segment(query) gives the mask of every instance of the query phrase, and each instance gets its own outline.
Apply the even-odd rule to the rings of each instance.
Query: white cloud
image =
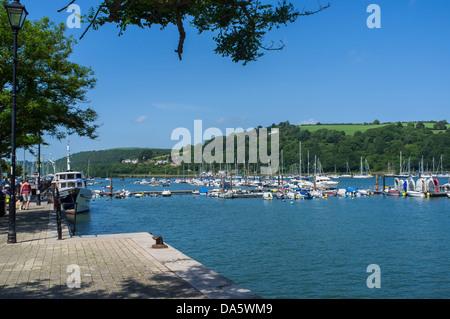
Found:
[[[317,119],[312,118],[310,119],[301,121],[296,125],[313,125],[318,123],[320,121],[315,120]]]
[[[144,122],[145,121],[149,119],[150,118],[146,115],[141,115],[143,116],[140,116],[134,119],[133,122],[138,123]]]

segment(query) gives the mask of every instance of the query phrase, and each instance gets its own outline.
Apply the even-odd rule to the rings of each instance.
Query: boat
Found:
[[[450,199],[450,192],[448,192],[447,195]]]
[[[439,181],[435,178],[428,178],[426,181],[426,196],[433,197],[439,197],[446,196],[447,192],[446,193],[445,188],[443,189],[440,188]]]
[[[351,175],[350,169],[348,164],[348,160],[346,163],[346,172],[345,174],[341,174],[340,177],[341,178],[352,178],[352,173]]]
[[[347,190],[345,189],[337,189],[336,194],[338,195],[336,196],[342,197],[346,197],[347,195]]]
[[[70,165],[70,149],[68,144],[67,149],[67,171],[56,173],[52,183],[54,183],[59,193],[59,200],[64,210],[67,214],[76,214],[86,212],[90,210],[90,203],[92,196],[91,190],[87,187],[83,172],[79,171],[72,171]]]
[[[367,189],[359,189],[358,191],[361,196],[372,196],[373,194],[373,192],[371,190]]]
[[[303,190],[302,191],[301,190],[299,194],[300,198],[301,199],[313,199],[313,197],[309,191]]]
[[[372,175],[367,173],[368,171],[368,164],[366,159],[365,164],[365,172],[363,175],[363,165],[362,156],[361,159],[361,173],[358,175],[354,175],[353,178],[370,178],[374,177]]]
[[[293,200],[294,199],[298,199],[298,194],[297,196],[296,192],[289,191],[286,195],[287,199]]]
[[[308,193],[314,198],[322,198],[324,197],[324,193],[322,191],[318,190],[312,190]]]
[[[315,178],[315,183],[317,188],[324,189],[336,189],[339,183],[338,181],[332,181],[329,177],[321,175],[317,175]]]
[[[426,179],[424,178],[419,178],[415,184],[415,185],[414,189],[411,189],[412,186],[414,186],[414,181],[412,181],[412,178],[408,178],[407,183],[408,183],[406,192],[407,196],[416,197],[424,197],[427,195],[425,194],[426,188]]]
[[[362,194],[358,191],[359,190],[353,187],[347,187],[346,189],[346,193],[347,197],[360,197],[361,195]]]
[[[164,190],[161,194],[161,196],[166,197],[170,197],[171,196],[171,192],[168,190]]]
[[[266,200],[272,200],[273,198],[273,194],[270,192],[264,192],[263,195],[263,199]]]
[[[394,186],[393,188],[389,187],[385,194],[389,196],[401,196],[406,195],[407,185],[407,181],[401,180],[399,178],[395,178],[394,181]]]
[[[229,199],[233,198],[233,192],[231,191],[227,191],[223,192],[220,192],[218,195],[219,198]]]

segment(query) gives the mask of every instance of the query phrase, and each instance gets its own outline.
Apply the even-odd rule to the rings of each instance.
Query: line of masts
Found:
[[[305,176],[309,177],[325,173],[322,166],[319,158],[315,154],[313,163],[310,162],[310,153],[308,149],[307,154],[307,160]],[[224,164],[224,170],[222,170],[222,164],[219,162],[219,171],[232,172],[230,173],[238,174],[240,170],[238,165],[243,165],[243,175],[246,176],[251,175],[250,163],[238,163],[235,158],[234,169],[232,169],[232,164],[228,163]],[[299,145],[299,154],[298,171],[295,164],[292,165],[290,171],[290,175],[296,175],[303,176],[303,165],[304,167],[302,152],[302,144],[300,140]],[[405,174],[406,168],[407,168],[408,174],[411,174],[411,160],[409,156],[408,162],[403,161],[402,152],[400,152],[400,156],[399,175]],[[360,158],[360,174],[365,175],[370,174],[370,168],[367,160],[367,159]],[[281,150],[280,156],[281,164],[277,174],[273,175],[288,175],[286,169],[283,150]],[[419,167],[418,172],[423,174],[428,171],[428,162],[426,170],[425,168],[423,156],[419,162]],[[438,169],[440,168],[440,173],[443,174],[443,157],[441,154]],[[257,163],[253,165],[253,169],[254,175],[256,175],[260,165]],[[432,163],[432,173],[434,174],[438,173],[435,169],[435,159],[433,156]],[[346,160],[346,174],[351,174],[350,166]],[[201,163],[199,167],[199,174],[205,171],[204,168],[204,163]],[[209,163],[210,167],[210,171],[214,172],[214,163]],[[392,167],[390,163],[388,164],[388,174]],[[183,176],[184,172],[184,163],[183,166]],[[336,172],[336,164],[335,166],[335,174]]]

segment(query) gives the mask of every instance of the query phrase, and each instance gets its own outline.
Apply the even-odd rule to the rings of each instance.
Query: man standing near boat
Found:
[[[20,195],[22,196],[23,200],[23,209],[26,210],[29,208],[29,203],[31,195],[31,186],[28,181],[28,179],[25,179],[25,180],[21,187]]]

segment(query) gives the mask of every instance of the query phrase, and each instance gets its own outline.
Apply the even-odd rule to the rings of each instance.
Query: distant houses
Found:
[[[122,159],[121,158],[120,163],[126,163],[137,164],[139,162],[138,159]]]
[[[152,162],[156,165],[161,165],[168,164],[170,161],[167,159],[160,159],[158,160],[147,160],[146,162],[152,163],[150,162]],[[135,158],[136,159],[122,159],[121,158],[120,163],[131,164],[137,164],[139,163],[139,159]]]

